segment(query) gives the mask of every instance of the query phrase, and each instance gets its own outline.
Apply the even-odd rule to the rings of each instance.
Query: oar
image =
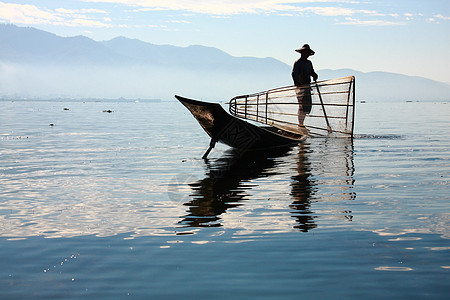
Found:
[[[315,83],[319,98],[323,111],[327,126],[327,128],[328,132],[332,132],[332,130],[329,124],[329,123],[325,108],[322,98],[317,81],[315,81]]]
[[[217,143],[217,140],[215,138],[211,138],[211,140],[209,146],[209,147],[202,157],[202,159],[207,159],[207,157],[212,149],[214,148],[216,143]]]

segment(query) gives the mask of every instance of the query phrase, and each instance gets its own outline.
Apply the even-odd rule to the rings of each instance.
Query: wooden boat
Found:
[[[193,115],[202,127],[211,138],[210,147],[203,157],[205,159],[217,142],[221,142],[233,148],[242,153],[251,150],[259,150],[277,147],[287,146],[297,144],[304,138],[304,135],[294,133],[286,131],[270,126],[257,126],[231,115],[224,110],[220,104],[216,103],[210,103],[186,98],[179,96],[175,96]]]
[[[236,149],[242,153],[249,150],[256,150],[297,144],[307,136],[353,137],[355,93],[355,78],[351,76],[341,78],[316,82],[302,86],[291,86],[273,89],[262,92],[234,97],[229,103],[229,114],[224,110],[220,104],[189,99],[179,96],[175,96],[193,115],[211,138],[210,147],[203,157],[205,159],[218,140]],[[252,122],[260,124],[255,126]]]

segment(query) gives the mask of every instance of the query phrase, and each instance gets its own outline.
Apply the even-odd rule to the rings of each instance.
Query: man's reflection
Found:
[[[353,190],[354,181],[353,176],[354,171],[353,158],[353,140],[345,138],[319,138],[315,139],[309,139],[308,143],[301,144],[297,147],[298,151],[298,158],[296,161],[297,174],[292,177],[292,188],[291,195],[295,200],[289,207],[293,209],[292,213],[298,224],[293,227],[305,232],[318,226],[314,220],[318,217],[310,209],[311,203],[337,203],[337,201],[342,201],[353,200],[356,196]],[[332,208],[337,213],[334,217],[351,221],[353,217],[351,211],[343,210],[339,210],[333,204]]]
[[[310,164],[305,156],[306,144],[301,144],[297,147],[298,153],[295,164],[295,175],[291,177],[291,191],[290,195],[295,199],[289,207],[293,210],[292,215],[296,220],[298,224],[293,226],[296,228],[304,232],[305,232],[318,226],[314,222],[314,217],[310,209],[311,201],[310,203],[310,198],[313,193],[315,188],[311,181],[311,173]]]

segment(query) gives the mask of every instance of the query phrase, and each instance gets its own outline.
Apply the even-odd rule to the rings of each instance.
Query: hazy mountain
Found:
[[[102,44],[119,54],[129,57],[136,58],[146,63],[154,65],[175,67],[180,68],[204,70],[221,70],[236,71],[252,69],[255,71],[264,71],[271,70],[276,72],[281,71],[285,71],[291,67],[275,59],[269,58],[234,57],[221,50],[215,48],[196,45],[185,47],[179,47],[168,45],[157,45],[148,43],[135,39],[130,39],[123,37],[118,37],[108,41],[101,42]]]
[[[351,75],[356,76],[356,92],[358,100],[450,100],[450,85],[448,84],[417,76],[410,76],[401,74],[377,71],[365,73],[349,69],[342,69],[338,70],[323,70],[317,71],[322,78],[335,78]]]
[[[130,97],[172,99],[174,94],[214,101],[227,100],[236,95],[255,92],[281,86],[291,85],[291,66],[272,58],[234,57],[216,48],[201,46],[178,47],[169,45],[157,45],[123,37],[118,37],[108,41],[98,42],[83,36],[69,37],[62,37],[34,28],[0,24],[0,97],[102,97],[107,98]],[[364,73],[348,69],[340,70],[318,70],[320,79],[328,79],[352,75],[356,76],[358,100],[450,100],[450,85],[423,78],[383,72],[374,72]]]
[[[6,24],[0,24],[0,61],[4,62],[23,63],[69,64],[93,64],[108,64],[122,61],[129,62],[129,58],[121,56],[109,48],[93,40],[83,36],[67,37],[61,37],[51,33],[29,27],[18,27],[14,25]]]

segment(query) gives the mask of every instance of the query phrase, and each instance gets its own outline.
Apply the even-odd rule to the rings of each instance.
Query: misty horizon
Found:
[[[98,42],[84,36],[70,37],[62,37],[34,28],[0,24],[0,98],[103,98],[114,99],[122,97],[135,99],[144,98],[170,100],[177,94],[213,101],[226,101],[237,95],[252,93],[279,87],[292,85],[290,73],[292,67],[273,58],[234,57],[219,49],[202,46],[179,47],[167,45],[157,45],[123,37],[114,38],[108,41]],[[350,69],[342,69],[336,70],[325,69],[317,70],[320,80],[324,80],[352,75],[356,76],[357,99],[366,100],[450,100],[450,85],[421,77],[385,72],[362,72]]]

